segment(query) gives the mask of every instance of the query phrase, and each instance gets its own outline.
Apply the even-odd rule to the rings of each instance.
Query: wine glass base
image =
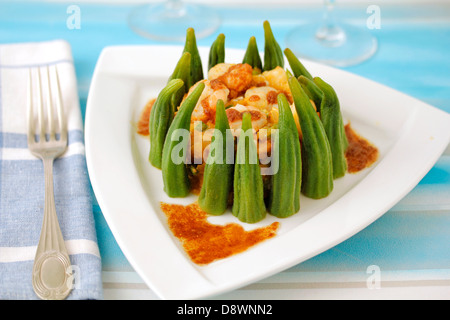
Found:
[[[220,25],[220,18],[216,11],[210,8],[201,5],[184,3],[183,2],[172,4],[170,0],[166,2],[148,5],[139,6],[131,12],[128,21],[129,26],[133,31],[142,36],[149,39],[161,41],[184,41],[186,37],[186,30],[189,28],[194,28],[197,39],[207,37],[216,31]]]
[[[351,25],[344,24],[340,24],[329,33],[324,28],[318,25],[303,25],[291,31],[286,38],[286,46],[292,50],[297,56],[327,64],[340,67],[346,67],[360,63],[372,57],[377,50],[378,43],[376,38],[365,28],[358,28]]]

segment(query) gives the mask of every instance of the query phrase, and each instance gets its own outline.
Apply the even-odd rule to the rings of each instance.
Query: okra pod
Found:
[[[230,159],[227,150],[228,143],[234,144],[234,138],[231,132],[223,101],[219,100],[216,107],[215,130],[210,145],[210,152],[206,162],[203,178],[203,182],[198,201],[200,207],[209,214],[216,215],[220,215],[224,213],[228,206],[229,197],[233,184],[233,158]]]
[[[269,213],[277,217],[282,218],[288,217],[294,214],[300,210],[300,198],[302,178],[302,171],[301,150],[298,131],[288,100],[284,94],[279,94],[277,98],[278,102],[279,117],[277,134],[278,136],[272,149],[272,166],[278,169],[275,174],[271,176],[271,186],[269,195],[268,208]]]
[[[165,88],[162,89],[157,98],[151,110],[149,123],[150,143],[149,162],[155,167],[161,169],[163,148],[167,133],[172,122],[174,115],[172,100],[173,96],[183,87],[184,83],[181,79],[174,79],[169,81]]]
[[[234,175],[234,186],[233,190],[234,194],[233,201],[232,212],[240,221],[248,223],[255,223],[263,219],[266,215],[266,209],[264,199],[264,189],[263,180],[259,163],[257,148],[256,144],[253,139],[253,134],[251,117],[250,113],[244,113],[242,123],[242,129],[238,141]]]
[[[263,69],[262,62],[259,51],[257,46],[256,37],[252,36],[249,41],[242,63],[246,63],[250,65],[253,69],[257,69],[256,71],[262,72]]]
[[[280,46],[276,40],[274,36],[269,22],[265,20],[263,24],[264,30],[265,43],[264,58],[264,71],[269,71],[274,69],[278,66],[284,68],[284,58],[283,53]]]
[[[304,76],[312,81],[313,77],[312,76],[306,68],[300,61],[294,53],[288,48],[284,49],[284,53],[293,72],[295,77],[297,78],[301,76]]]
[[[182,100],[184,96],[189,90],[188,84],[190,76],[190,72],[191,54],[188,52],[183,53],[176,66],[172,74],[169,79],[169,81],[175,79],[182,79],[185,85],[172,95],[171,104],[173,113],[175,113]]]
[[[295,77],[289,77],[289,84],[298,116],[300,125],[302,132],[301,151],[302,157],[302,192],[305,196],[316,199],[324,198],[330,194],[333,189],[333,170],[331,148],[323,125],[318,115],[311,104],[310,99],[303,89],[298,81]]]
[[[184,101],[180,107],[169,128],[163,149],[162,160],[162,174],[164,185],[164,190],[169,197],[186,197],[190,192],[190,183],[186,163],[186,159],[189,148],[190,135],[189,132],[191,120],[191,116],[194,109],[205,86],[201,81]],[[180,150],[182,154],[180,158]]]
[[[300,83],[302,87],[302,88],[309,97],[314,103],[316,107],[318,112],[320,112],[320,106],[324,95],[322,91],[317,85],[314,81],[302,75],[298,77],[299,84]]]
[[[345,134],[342,115],[341,113],[339,100],[335,91],[332,86],[318,77],[314,77],[314,81],[324,94],[320,105],[321,115],[321,119],[330,144],[332,156],[333,172],[334,179],[339,178],[345,175],[347,171],[347,163],[345,155],[345,151],[348,145],[348,141]]]
[[[186,94],[189,90],[188,84],[190,75],[191,59],[191,54],[188,52],[184,52],[177,63],[177,64],[171,76],[170,76],[168,81],[175,79],[179,79],[183,80],[184,84],[184,90]]]
[[[225,61],[225,35],[223,34],[219,34],[218,36],[211,46],[209,54],[208,66],[208,70],[209,70],[216,65],[220,63],[224,63]]]
[[[183,52],[190,52],[191,56],[190,77],[188,85],[189,88],[199,81],[204,79],[202,63],[198,49],[196,39],[195,32],[193,28],[189,28],[187,29],[185,45]]]

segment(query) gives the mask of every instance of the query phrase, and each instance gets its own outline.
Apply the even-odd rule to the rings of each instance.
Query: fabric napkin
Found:
[[[0,45],[0,299],[14,299],[19,300],[38,299],[33,290],[31,280],[33,262],[40,234],[43,216],[44,198],[44,173],[42,161],[32,155],[28,150],[26,134],[27,130],[26,113],[28,69],[48,66],[58,68],[65,111],[69,132],[68,150],[54,162],[54,182],[56,209],[61,228],[69,254],[74,272],[74,288],[67,299],[102,299],[101,260],[98,247],[92,208],[91,192],[85,160],[83,125],[77,89],[75,73],[70,45],[62,40],[44,42]],[[42,81],[45,89],[46,71],[42,73]]]

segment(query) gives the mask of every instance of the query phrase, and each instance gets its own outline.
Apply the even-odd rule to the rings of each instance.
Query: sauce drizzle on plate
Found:
[[[210,216],[205,212],[201,210],[197,203],[194,203],[186,206],[173,204],[161,203],[161,208],[168,218],[168,224],[175,237],[177,237],[181,242],[185,251],[194,263],[201,265],[208,264],[216,260],[226,258],[232,255],[242,252],[255,245],[267,239],[274,237],[279,226],[279,222],[275,222],[267,226],[248,231],[244,230],[242,226],[236,223],[232,223],[224,225],[213,225],[206,220]]]
[[[346,134],[349,144],[345,155],[347,160],[348,168],[348,173],[356,173],[364,169],[369,167],[378,159],[379,153],[378,149],[374,146],[367,140],[356,133],[348,123],[345,127]]]

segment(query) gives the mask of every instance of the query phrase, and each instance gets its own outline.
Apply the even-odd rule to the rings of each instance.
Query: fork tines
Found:
[[[64,121],[62,97],[61,92],[58,70],[56,66],[53,67],[53,72],[50,72],[50,67],[48,66],[29,69],[28,76],[28,108],[27,112],[28,124],[28,143],[31,144],[38,142],[54,141],[58,140],[63,141],[67,140],[67,135]],[[42,96],[45,89],[45,102]],[[45,82],[43,86],[43,78]],[[54,114],[56,108],[56,115]]]

